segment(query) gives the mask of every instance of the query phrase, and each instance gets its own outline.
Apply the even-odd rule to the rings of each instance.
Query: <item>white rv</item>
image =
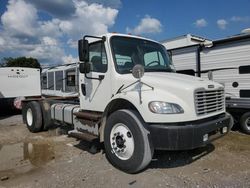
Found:
[[[167,40],[162,42],[164,46],[168,49],[172,55],[172,60],[177,72],[191,75],[195,75],[204,78],[208,78],[220,83],[225,86],[227,110],[232,113],[244,132],[250,134],[250,34],[242,34],[223,39],[213,41],[199,37],[200,40],[195,40],[195,37],[189,37],[193,35],[182,36],[178,38]]]

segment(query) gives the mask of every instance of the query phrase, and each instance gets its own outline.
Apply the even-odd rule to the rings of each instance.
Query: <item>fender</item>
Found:
[[[111,102],[110,100],[104,111],[102,119],[99,130],[100,137],[100,141],[103,142],[104,140],[104,129],[106,125],[106,121],[109,115],[113,112],[120,109],[131,109],[135,110],[141,115],[137,108],[135,107],[136,105],[131,101],[135,101],[139,99],[125,97],[119,96],[117,95],[116,97],[112,98]]]

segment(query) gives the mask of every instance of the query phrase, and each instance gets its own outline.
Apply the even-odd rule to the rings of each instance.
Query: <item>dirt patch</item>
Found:
[[[23,123],[20,115],[0,120],[0,187],[86,187],[170,187],[250,187],[250,136],[236,132],[232,132],[226,136],[205,147],[189,151],[170,152],[164,151],[156,151],[152,161],[146,170],[138,174],[133,175],[127,174],[116,169],[106,160],[105,154],[102,150],[94,154],[90,153],[92,144],[87,142],[71,138],[65,135],[58,136],[57,130],[35,134],[29,132]]]

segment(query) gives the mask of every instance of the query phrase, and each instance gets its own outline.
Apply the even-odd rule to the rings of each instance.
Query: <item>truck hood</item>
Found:
[[[211,89],[215,89],[223,86],[221,84],[212,81],[192,76],[182,74],[172,73],[152,73],[148,72],[150,73],[144,73],[146,74],[142,77],[142,81],[146,83],[147,84],[152,84],[153,87],[159,87],[159,89],[168,89],[173,87],[176,88],[176,87],[182,89],[183,90],[191,89],[193,90],[198,88]]]
[[[186,91],[192,91],[192,94],[195,89],[215,90],[213,89],[224,88],[221,84],[208,80],[197,77],[182,74],[165,72],[146,72],[142,78],[141,79],[142,82],[152,87],[157,90],[161,90],[166,92],[170,92],[176,95],[177,95]],[[123,84],[124,84],[124,88],[125,87],[135,82],[137,80],[131,75],[133,74],[128,74],[126,75],[120,75],[118,78],[119,82],[115,82],[120,84],[115,86],[116,90]],[[148,89],[147,85],[143,85],[143,88]],[[134,87],[128,87],[127,91],[132,89]]]

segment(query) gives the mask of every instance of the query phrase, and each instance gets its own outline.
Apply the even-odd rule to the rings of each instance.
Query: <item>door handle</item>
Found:
[[[85,84],[81,84],[81,87],[82,93],[85,97],[86,95],[86,85]]]

